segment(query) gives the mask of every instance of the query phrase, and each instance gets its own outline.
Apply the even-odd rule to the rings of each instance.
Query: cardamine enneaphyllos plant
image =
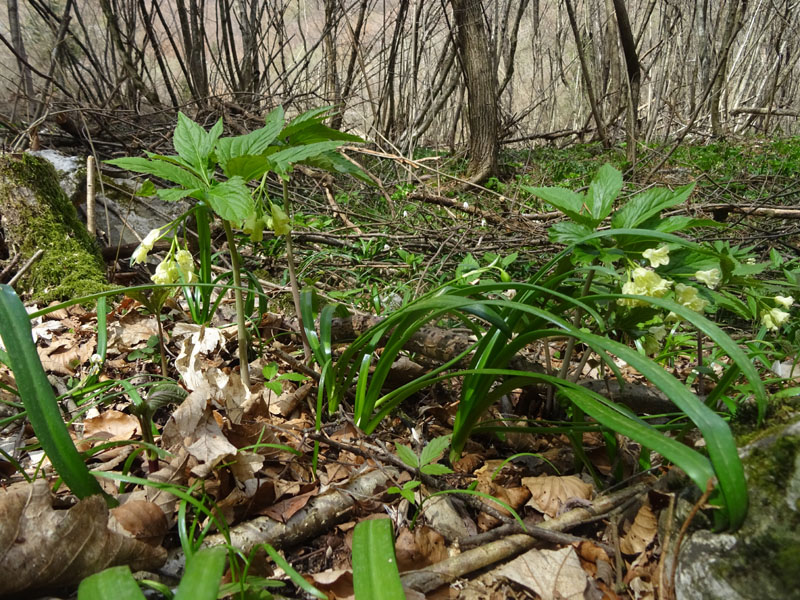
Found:
[[[222,137],[223,123],[221,118],[207,131],[181,112],[173,136],[174,155],[147,153],[147,157],[128,157],[106,161],[117,167],[158,177],[174,185],[158,189],[151,185],[146,187],[167,202],[190,198],[196,201],[191,209],[167,226],[147,236],[132,258],[142,262],[157,239],[174,231],[192,214],[196,219],[199,242],[199,270],[196,275],[199,286],[190,289],[191,278],[185,256],[172,256],[172,249],[166,259],[167,265],[158,271],[160,283],[182,284],[194,319],[199,322],[207,322],[213,313],[211,262],[210,222],[215,216],[221,219],[228,243],[236,303],[241,377],[244,384],[249,387],[246,321],[241,282],[241,262],[233,230],[240,229],[257,242],[267,227],[286,237],[290,279],[297,313],[300,319],[299,288],[295,274],[291,240],[291,207],[289,202],[288,183],[293,166],[300,163],[355,176],[370,181],[363,171],[335,150],[346,142],[362,142],[362,138],[330,128],[322,123],[330,114],[330,107],[314,109],[299,115],[286,124],[283,108],[279,106],[265,117],[265,126],[245,135]],[[281,180],[283,192],[282,203],[275,202],[267,195],[266,182],[271,173]],[[172,265],[180,265],[181,258],[187,266],[185,274],[181,268],[171,269]],[[166,281],[163,275],[174,273],[171,281]]]

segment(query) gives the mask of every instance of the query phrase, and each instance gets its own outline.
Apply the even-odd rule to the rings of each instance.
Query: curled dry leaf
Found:
[[[31,485],[19,485],[0,492],[0,572],[14,575],[0,577],[0,596],[25,591],[48,589],[75,584],[90,575],[111,566],[127,564],[134,570],[156,569],[164,563],[167,555],[163,548],[154,547],[112,531],[108,527],[109,513],[104,500],[99,496],[92,496],[82,500],[68,510],[54,510],[48,484],[42,481]]]
[[[168,531],[168,520],[161,508],[155,503],[143,500],[131,500],[111,510],[112,517],[109,523],[111,528],[118,531],[123,530],[133,537],[150,545],[159,545]]]
[[[532,495],[530,501],[526,504],[553,518],[558,514],[560,509],[569,501],[576,499],[581,500],[589,500],[592,496],[592,486],[584,482],[576,476],[540,476],[523,478],[521,483],[530,490]]]
[[[629,531],[620,541],[620,548],[623,553],[631,555],[643,552],[654,540],[658,529],[658,520],[649,506],[645,503],[639,510]]]

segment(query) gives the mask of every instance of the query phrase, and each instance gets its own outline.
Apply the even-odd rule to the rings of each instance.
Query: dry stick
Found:
[[[467,574],[486,567],[532,548],[537,544],[536,538],[525,534],[515,534],[503,539],[466,551],[459,555],[422,569],[406,573],[401,576],[404,585],[426,594]],[[598,514],[607,513],[626,501],[648,490],[650,486],[646,484],[640,484],[608,496],[604,496],[597,499],[590,508],[576,508],[552,520],[540,524],[539,529],[559,532],[567,530],[590,520],[596,519]]]
[[[355,233],[359,235],[363,235],[363,231],[351,221],[338,205],[328,186],[323,186],[326,198],[333,212],[333,216],[338,218]]]
[[[666,515],[666,524],[664,533],[661,540],[662,551],[659,560],[657,572],[658,592],[658,600],[668,600],[668,594],[669,592],[667,584],[664,579],[664,568],[671,542],[671,538],[673,531],[673,525],[675,509],[675,494],[670,494]]]
[[[299,330],[304,349],[304,355],[307,363],[311,362],[312,354],[309,342],[306,333],[301,314],[301,310],[299,286],[295,270],[295,264],[293,252],[292,235],[291,228],[292,212],[291,203],[288,191],[288,183],[284,180],[282,180],[284,206],[290,221],[290,230],[286,235],[287,259],[289,276],[294,304],[297,318],[300,325]]]
[[[241,288],[241,280],[239,256],[230,222],[224,219],[222,221],[228,244],[232,267],[232,271],[234,283],[234,293],[237,318],[238,352],[240,363],[240,375],[243,386],[248,390],[250,389],[249,364],[247,353],[247,332],[244,323],[244,313],[245,309],[243,296]]]
[[[86,189],[87,228],[89,235],[93,238],[96,234],[96,217],[95,210],[96,206],[95,199],[95,158],[90,154],[87,158]]]
[[[289,547],[320,535],[347,518],[358,503],[371,498],[399,474],[395,469],[386,469],[370,471],[355,478],[340,488],[333,488],[311,500],[307,506],[296,513],[284,523],[263,516],[234,526],[229,531],[231,545],[247,554],[257,545],[267,543],[279,548]],[[159,573],[179,579],[185,567],[186,558],[180,546],[170,552],[166,563]],[[228,542],[222,534],[207,536],[203,544],[205,547],[221,545]]]
[[[38,249],[34,254],[9,281],[8,284],[13,287],[14,285],[24,274],[44,253],[44,249]]]
[[[714,489],[714,483],[713,479],[709,479],[707,483],[706,489],[700,499],[695,503],[680,530],[676,541],[674,553],[666,590],[665,597],[669,598],[674,593],[674,583],[680,550],[683,539],[692,521],[702,507],[706,502]]]

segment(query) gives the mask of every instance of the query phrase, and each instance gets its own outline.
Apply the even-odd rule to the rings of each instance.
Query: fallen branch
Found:
[[[465,575],[499,562],[530,549],[536,545],[537,537],[535,531],[530,534],[516,534],[469,550],[423,569],[408,572],[400,575],[405,588],[412,588],[423,593],[428,593]],[[631,499],[645,492],[650,488],[650,484],[642,483],[611,495],[597,498],[590,508],[576,508],[554,519],[540,524],[537,529],[549,531],[563,531],[573,528],[586,522],[596,520],[598,516],[607,513]]]

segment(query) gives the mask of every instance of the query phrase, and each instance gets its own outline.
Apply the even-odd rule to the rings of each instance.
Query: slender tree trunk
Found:
[[[636,147],[638,136],[638,107],[640,91],[641,69],[634,39],[624,0],[614,0],[614,8],[616,15],[620,38],[626,64],[628,88],[627,101],[627,124],[626,128],[627,146],[627,161],[633,165],[636,161]]]
[[[574,8],[571,0],[565,0],[565,4],[571,29],[575,40],[582,76],[586,89],[591,111],[597,128],[598,136],[604,147],[609,147],[609,142],[602,115],[598,104],[583,47],[583,45],[575,16]]]
[[[723,89],[727,74],[727,63],[731,47],[738,32],[741,28],[742,22],[741,18],[744,14],[747,4],[746,0],[729,0],[729,4],[723,34],[717,70],[713,83],[710,99],[710,112],[712,131],[712,135],[719,137],[723,136],[723,131],[721,123],[720,106]],[[739,9],[741,4],[741,14]]]
[[[17,54],[17,62],[21,80],[21,89],[26,97],[29,114],[31,117],[36,111],[36,102],[34,98],[34,89],[32,75],[27,56],[20,27],[18,5],[17,0],[7,0],[8,23],[12,42]]]
[[[496,173],[499,143],[498,135],[497,78],[496,66],[490,51],[488,36],[483,19],[480,0],[451,0],[456,31],[456,42],[467,93],[467,113],[470,137],[469,150],[469,179],[474,182],[481,182]]]

